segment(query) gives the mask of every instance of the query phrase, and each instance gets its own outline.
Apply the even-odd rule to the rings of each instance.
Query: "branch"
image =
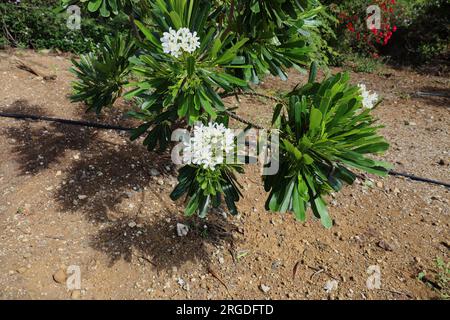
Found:
[[[133,11],[129,16],[129,20],[132,27],[133,32],[135,36],[136,36],[139,41],[142,41],[141,35],[139,34],[139,30],[137,28],[133,14]]]
[[[250,121],[243,118],[232,112],[228,110],[223,111],[230,116],[232,118],[238,121],[251,126],[257,129],[264,130],[262,129],[266,129],[265,128],[256,124],[255,124]]]
[[[262,97],[279,103],[283,103],[285,102],[281,99],[276,97],[270,96],[263,94],[255,92],[234,92],[230,93],[224,93],[219,95],[221,96],[219,97],[224,98],[232,96],[240,95],[256,97]]]
[[[238,95],[250,96],[255,97],[262,97],[279,103],[283,103],[285,102],[281,99],[275,97],[262,94],[254,92],[233,92],[231,93],[224,93],[220,94],[221,99],[222,98],[227,98],[225,97],[235,96],[238,101]],[[265,129],[265,128],[250,121],[228,110],[225,110],[225,113],[229,115],[232,118],[238,121],[251,126],[257,129]]]
[[[234,14],[235,8],[235,1],[233,0],[231,0],[229,16],[228,14],[228,20],[227,27],[224,32],[222,38],[222,40],[225,39],[229,32],[231,31]]]

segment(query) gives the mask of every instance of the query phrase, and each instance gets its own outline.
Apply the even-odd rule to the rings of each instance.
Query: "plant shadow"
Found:
[[[211,217],[207,220],[202,220],[198,218],[188,218],[180,216],[177,221],[190,226],[187,236],[177,236],[175,219],[156,217],[150,221],[138,222],[136,226],[130,223],[131,219],[125,218],[115,221],[91,238],[91,247],[107,255],[111,266],[121,259],[131,263],[133,257],[145,263],[150,263],[157,271],[168,270],[174,267],[179,267],[190,261],[202,263],[206,267],[209,263],[211,255],[207,245],[216,245],[228,243],[233,247],[234,241],[232,234],[237,229],[235,225],[219,216]],[[174,217],[180,213],[162,212]]]
[[[66,183],[61,185],[55,194],[55,198],[61,210],[66,212],[79,211],[83,212],[90,221],[101,222],[118,219],[132,211],[136,212],[132,203],[133,209],[129,210],[120,206],[125,199],[134,198],[137,194],[143,195],[149,193],[162,204],[161,192],[165,187],[159,186],[158,181],[172,172],[170,157],[167,153],[158,154],[150,153],[142,146],[135,143],[117,144],[97,140],[79,160],[74,162],[70,168],[64,173]],[[158,177],[152,175],[152,170],[158,170]],[[140,203],[144,203],[141,198]]]
[[[53,164],[57,164],[61,162],[67,150],[83,151],[88,147],[97,134],[96,131],[88,128],[66,125],[58,123],[23,121],[17,126],[13,126],[2,129],[2,134],[12,141],[12,152],[15,156],[15,160],[19,163],[19,169],[22,175],[32,174],[36,174],[41,171],[50,168]],[[31,105],[25,100],[17,100],[13,104],[6,108],[1,108],[2,112],[28,115],[29,114],[43,116],[48,116],[48,114],[42,107],[35,105]]]
[[[180,266],[189,261],[209,262],[211,255],[208,249],[209,244],[233,243],[232,232],[237,228],[231,223],[226,221],[220,216],[211,214],[207,220],[185,218],[167,196],[174,185],[169,185],[168,180],[175,175],[175,168],[171,161],[169,152],[149,152],[138,142],[130,142],[126,135],[88,128],[57,123],[25,121],[16,123],[3,129],[1,133],[11,140],[12,153],[19,164],[19,172],[23,175],[34,175],[47,170],[58,169],[58,184],[53,194],[58,210],[69,214],[78,213],[97,226],[97,231],[89,238],[89,245],[94,249],[106,255],[111,265],[122,259],[131,263],[133,256],[154,265],[159,270],[169,269],[175,266]],[[30,104],[24,100],[18,100],[9,107],[0,109],[4,112],[50,116],[42,107]],[[191,229],[186,237],[177,237],[176,230],[176,222],[188,224]],[[138,225],[133,227],[132,221]],[[87,118],[80,114],[80,118]],[[77,157],[73,156],[75,150]]]

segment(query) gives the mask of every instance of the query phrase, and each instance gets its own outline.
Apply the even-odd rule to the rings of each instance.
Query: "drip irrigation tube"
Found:
[[[74,120],[65,119],[49,117],[45,116],[33,115],[26,114],[6,113],[0,112],[0,117],[12,118],[20,120],[27,120],[44,121],[60,123],[69,125],[73,125],[82,126],[101,129],[123,131],[129,131],[133,129],[133,128],[118,126],[86,121]]]
[[[12,118],[19,120],[25,120],[44,121],[60,123],[70,125],[82,126],[86,127],[109,130],[124,131],[129,131],[134,128],[112,125],[110,125],[94,122],[75,120],[64,119],[44,116],[24,114],[8,113],[0,112],[0,117]],[[392,170],[388,172],[390,176],[404,177],[415,181],[433,184],[442,186],[450,188],[450,184],[443,182],[431,179],[419,177],[411,174],[398,172]]]

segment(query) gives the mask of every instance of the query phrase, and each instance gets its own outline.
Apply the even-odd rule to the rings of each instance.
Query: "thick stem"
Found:
[[[224,32],[222,36],[222,39],[225,39],[228,34],[231,30],[232,29],[232,25],[234,17],[235,5],[235,1],[233,0],[231,0],[230,7],[230,9],[228,17],[227,27]]]
[[[137,28],[133,14],[132,12],[129,16],[129,20],[134,34],[136,38],[140,41],[142,41],[142,39],[138,29]]]

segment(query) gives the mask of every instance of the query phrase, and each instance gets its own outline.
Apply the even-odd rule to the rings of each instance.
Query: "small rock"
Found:
[[[273,261],[271,266],[272,270],[274,270],[279,269],[281,265],[281,261],[277,260],[276,260],[274,261]]]
[[[159,176],[160,174],[160,173],[157,169],[153,168],[151,169],[150,170],[150,175],[153,176]]]
[[[73,156],[73,157],[75,160],[79,160],[80,158],[80,154],[78,153]]]
[[[328,293],[329,293],[334,290],[337,290],[338,286],[338,281],[333,279],[326,282],[324,286],[324,290]]]
[[[189,285],[186,282],[186,281],[181,278],[178,278],[177,282],[183,290],[189,291],[190,289]]]
[[[56,174],[56,176],[61,176],[62,175],[62,171],[60,170],[58,170]]]
[[[382,240],[378,242],[378,246],[383,249],[387,251],[393,251],[394,249],[394,247],[389,243],[383,240]]]
[[[162,179],[158,179],[157,183],[160,185],[164,185],[164,180]]]
[[[263,284],[260,285],[260,290],[265,293],[268,293],[269,292],[271,288],[270,287]]]
[[[71,298],[74,299],[78,300],[79,299],[81,298],[81,291],[79,290],[73,290],[71,294]]]
[[[20,274],[24,274],[22,273],[26,272],[27,268],[23,267],[21,267],[17,269],[17,272]]]
[[[377,187],[381,189],[382,187],[383,189],[383,183],[380,181],[379,180],[376,184]]]
[[[54,281],[60,284],[64,284],[66,282],[67,276],[66,271],[64,269],[60,269],[54,273],[53,276]]]
[[[438,163],[438,164],[443,166],[447,165],[447,163],[444,159],[440,159]]]
[[[136,227],[137,224],[133,221],[132,221],[128,223],[128,225],[131,229],[132,228]]]
[[[225,261],[223,257],[219,257],[218,260],[220,264],[224,264]]]
[[[178,236],[183,237],[181,236],[186,236],[188,234],[189,228],[188,226],[180,223],[179,224],[178,222],[176,227]]]
[[[78,195],[78,199],[81,200],[83,200],[87,198],[87,195]]]
[[[398,188],[394,188],[393,192],[396,194],[400,193],[400,190]]]

